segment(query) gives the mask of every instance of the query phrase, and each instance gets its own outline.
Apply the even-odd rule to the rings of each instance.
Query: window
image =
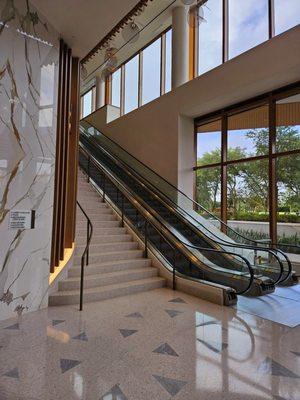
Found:
[[[268,23],[268,0],[242,0],[244,1],[236,0],[229,0],[229,58],[232,58],[263,42],[268,39],[269,32]]]
[[[269,140],[269,120],[268,107],[266,106],[255,108],[245,112],[236,114],[228,118],[228,147],[227,160],[235,160],[268,154]]]
[[[153,42],[141,50],[131,59],[120,66],[116,71],[112,73],[109,80],[110,84],[109,90],[110,92],[110,104],[120,108],[123,115],[124,114],[134,110],[140,106],[154,100],[162,94],[171,90],[172,66],[172,29],[169,29],[163,33]]]
[[[236,229],[246,236],[249,230],[253,238],[261,239],[261,235],[269,235],[269,216],[268,185],[269,181],[268,174],[268,160],[259,160],[248,162],[231,164],[227,166],[227,211],[228,225]],[[257,221],[260,223],[251,224]]]
[[[138,107],[138,98],[139,76],[139,54],[125,64],[125,88],[124,111],[125,114],[132,111]]]
[[[120,109],[121,103],[120,95],[121,85],[121,68],[120,68],[112,74],[111,79],[111,104],[116,107],[119,107]]]
[[[223,221],[244,236],[254,240],[271,238],[273,243],[280,243],[283,251],[300,254],[300,238],[300,86],[293,84],[291,88],[270,93],[257,99],[221,111],[215,114],[213,121],[204,116],[196,120],[197,156],[195,171],[196,185],[195,195],[198,202],[217,216],[222,216]],[[228,231],[234,240],[243,241],[239,236]]]
[[[166,45],[165,53],[166,51],[165,58],[165,63],[166,61],[165,68],[165,93],[171,91],[172,81],[171,83],[172,77],[172,29],[169,29],[165,35],[165,41],[166,39],[165,47]]]
[[[198,127],[197,134],[197,166],[203,166],[211,164],[219,163],[221,160],[221,120],[217,120],[210,123],[205,124]]]
[[[81,97],[81,117],[84,118],[88,115],[92,113],[95,109],[95,87],[94,87],[91,89],[82,96]]]
[[[201,205],[207,210],[211,212],[220,218],[221,196],[221,167],[210,167],[208,168],[199,169],[196,174],[196,201]],[[200,209],[199,214],[204,213]],[[207,217],[207,215],[204,216]]]
[[[208,0],[204,5],[199,8],[198,48],[198,73],[199,75],[221,64],[222,62],[222,0]]]
[[[275,33],[276,35],[281,33],[299,24],[300,22],[300,4],[299,0],[274,0],[275,22]]]
[[[145,104],[151,101],[160,96],[161,88],[161,38],[159,38],[145,49],[142,53],[142,67],[143,71],[142,76],[142,104]]]
[[[277,101],[276,108],[276,152],[282,152],[294,150],[300,150],[300,95],[296,95],[285,99]]]

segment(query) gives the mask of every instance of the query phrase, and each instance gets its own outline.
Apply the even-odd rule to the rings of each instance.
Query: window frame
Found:
[[[276,161],[279,157],[300,154],[300,149],[278,152],[276,150],[276,105],[277,101],[300,93],[300,81],[291,85],[279,89],[228,107],[199,118],[194,119],[194,150],[195,158],[193,170],[194,172],[194,195],[196,192],[196,178],[197,170],[213,167],[221,167],[221,219],[226,225],[227,221],[227,166],[230,165],[260,160],[268,160],[269,168],[268,174],[269,178],[269,232],[272,242],[277,243],[277,208],[278,204],[277,191]],[[237,160],[227,160],[228,126],[228,119],[230,116],[268,104],[269,116],[269,149],[266,155],[255,156]],[[221,161],[218,163],[200,166],[197,165],[197,143],[198,127],[218,119],[221,119]],[[226,234],[226,226],[222,225],[222,231]]]
[[[125,67],[127,63],[131,61],[134,57],[138,56],[138,61],[139,65],[138,72],[138,108],[142,106],[142,98],[143,90],[142,86],[143,64],[142,59],[143,55],[143,51],[152,44],[159,39],[161,40],[160,65],[160,97],[165,93],[166,69],[166,36],[167,32],[171,30],[172,26],[171,25],[153,39],[118,66],[112,73],[121,68],[120,103],[121,103],[120,112],[121,116],[125,114]],[[107,99],[107,103],[110,103],[112,88],[111,79],[109,78],[106,82],[106,90],[108,94]]]

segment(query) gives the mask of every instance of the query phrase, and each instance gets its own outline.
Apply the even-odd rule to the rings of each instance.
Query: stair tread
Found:
[[[120,289],[124,287],[128,287],[133,286],[150,283],[153,282],[165,282],[165,278],[159,277],[152,277],[150,278],[140,279],[138,280],[125,282],[111,285],[107,285],[98,287],[88,288],[84,289],[84,294],[92,293],[96,293],[108,291],[116,289]],[[77,295],[79,294],[79,290],[69,290],[67,291],[59,291],[49,296],[52,297],[59,297],[64,296]]]
[[[116,245],[116,246],[121,245],[125,245],[129,244],[131,245],[135,244],[138,245],[138,243],[137,243],[132,240],[127,240],[129,241],[112,242],[96,243],[92,243],[91,242],[90,247],[93,246],[93,247],[98,246],[107,246],[107,247],[111,245]],[[82,243],[84,244],[76,244],[76,248],[85,248],[86,246],[86,244]]]
[[[143,272],[148,271],[152,272],[158,268],[147,266],[146,266],[134,269],[124,269],[124,271],[119,271],[111,272],[101,273],[86,275],[84,279],[86,281],[96,279],[100,277],[105,278],[116,276],[125,276],[129,274]],[[74,277],[67,278],[62,282],[73,282],[80,281],[80,277],[78,276],[79,277]],[[89,269],[89,266],[85,267]]]
[[[104,267],[113,266],[125,263],[139,263],[142,261],[140,260],[149,262],[151,260],[146,258],[142,258],[140,259],[131,259],[112,261],[96,263],[90,263],[87,267],[87,268],[92,267]],[[78,265],[79,266],[74,265],[74,266],[70,268],[70,270],[75,269],[79,269],[82,267]]]
[[[101,256],[110,254],[110,255],[114,254],[118,254],[122,253],[122,254],[126,253],[127,254],[129,253],[144,252],[140,249],[127,249],[129,250],[112,251],[107,252],[93,253],[93,256]]]

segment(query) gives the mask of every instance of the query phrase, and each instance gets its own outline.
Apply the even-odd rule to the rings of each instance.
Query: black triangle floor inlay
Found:
[[[121,335],[125,338],[130,336],[139,331],[135,330],[131,330],[123,329],[118,330],[120,331]]]
[[[60,366],[62,373],[64,373],[69,370],[81,364],[81,361],[76,360],[64,359],[60,359]]]
[[[169,300],[169,302],[175,303],[179,303],[186,304],[186,303],[183,299],[179,298],[177,298]]]
[[[10,330],[19,330],[19,323],[15,323],[17,324],[14,324],[3,329]]]
[[[126,317],[135,318],[143,318],[142,314],[139,312],[136,312],[132,313],[126,316]]]
[[[64,320],[52,320],[52,326],[55,326],[64,322],[66,321]]]
[[[215,352],[216,353],[220,353],[229,346],[228,345],[228,344],[223,342],[209,341],[211,340],[205,341],[200,339],[196,339],[203,344],[209,349]]]
[[[153,376],[156,380],[172,397],[179,393],[180,391],[187,383],[186,381],[177,380],[169,378],[163,377],[164,376],[153,375]]]
[[[182,313],[183,313],[183,311],[171,310],[165,310],[168,315],[172,318],[176,317],[177,316]]]
[[[115,385],[115,386],[111,388],[108,392],[101,397],[100,396],[100,400],[128,400],[127,398],[121,390],[119,386],[120,385]]]
[[[15,367],[15,368],[3,374],[3,376],[9,377],[17,379],[19,379],[19,372],[17,367]]]
[[[178,355],[175,351],[168,343],[165,343],[163,344],[154,350],[153,349],[153,353],[161,354],[165,355],[174,356],[178,357]]]
[[[267,374],[275,376],[279,376],[293,378],[300,378],[300,376],[299,376],[292,371],[288,369],[282,365],[272,359],[268,357],[262,362],[263,363],[259,366],[258,371],[261,373]]]
[[[78,335],[73,337],[72,339],[76,340],[87,341],[88,341],[88,339],[85,332],[82,333]]]

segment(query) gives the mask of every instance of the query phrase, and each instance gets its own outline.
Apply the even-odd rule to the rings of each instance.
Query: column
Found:
[[[189,28],[188,17],[189,7],[185,6],[178,6],[173,9],[172,14],[172,30],[173,28],[172,37],[172,89],[173,89],[185,83],[189,80]]]
[[[98,109],[104,106],[105,104],[105,81],[99,77],[97,75],[96,80],[96,109]]]

